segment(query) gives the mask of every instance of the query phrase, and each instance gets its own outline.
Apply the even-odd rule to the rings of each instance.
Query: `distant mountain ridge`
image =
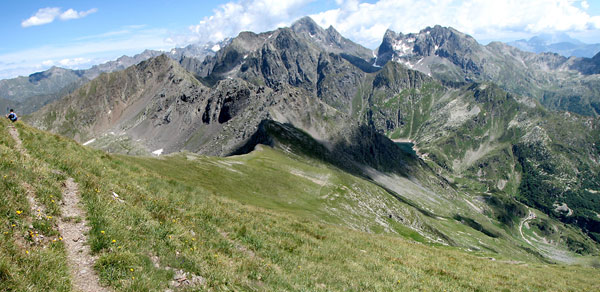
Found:
[[[538,53],[550,52],[559,54],[566,57],[582,57],[591,58],[600,52],[600,43],[591,44],[587,44],[575,39],[574,39],[563,33],[564,34],[548,34],[535,36],[527,40],[525,39],[516,40],[511,42],[507,42],[508,45],[515,47],[523,51]]]
[[[19,77],[11,79],[0,80],[0,106],[4,107],[4,105],[14,108],[22,114],[28,114],[33,112],[45,105],[71,92],[80,86],[104,73],[108,73],[123,70],[133,65],[138,64],[143,61],[160,55],[166,52],[151,50],[145,50],[145,51],[132,57],[128,56],[123,56],[114,61],[109,61],[84,70],[74,70],[57,67],[53,67],[45,71],[34,73],[26,77]],[[192,44],[182,48],[175,48],[168,52],[168,56],[177,61],[183,58],[196,58],[202,60],[206,57],[213,55],[221,46],[225,46],[230,40],[226,39],[217,43],[210,42],[200,45],[196,44]]]
[[[382,43],[377,50],[377,59],[376,64],[380,66],[389,61],[397,62],[446,82],[483,82],[490,81],[500,85],[503,89],[516,94],[532,97],[551,109],[566,110],[586,115],[595,116],[600,115],[600,97],[597,93],[600,89],[600,68],[597,61],[598,55],[591,59],[574,57],[568,58],[552,53],[537,54],[526,52],[499,42],[493,42],[485,46],[481,45],[473,38],[452,28],[436,26],[406,35],[387,30]]]

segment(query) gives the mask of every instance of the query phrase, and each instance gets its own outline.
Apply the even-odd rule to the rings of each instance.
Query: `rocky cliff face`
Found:
[[[134,150],[147,153],[157,150],[169,152],[196,147],[200,144],[208,143],[220,130],[244,108],[250,105],[252,99],[260,89],[256,87],[242,85],[233,81],[225,81],[219,86],[209,88],[203,85],[177,63],[163,55],[124,70],[108,74],[103,74],[56,103],[44,108],[35,114],[35,123],[40,126],[74,138],[82,142],[95,139],[105,147],[123,152]],[[221,149],[214,148],[213,154],[222,154]],[[198,135],[197,129],[202,129],[206,135]]]

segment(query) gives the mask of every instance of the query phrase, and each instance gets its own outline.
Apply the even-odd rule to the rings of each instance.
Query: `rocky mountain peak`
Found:
[[[324,32],[323,28],[320,27],[311,17],[307,16],[306,16],[294,22],[291,27],[292,30],[298,33],[305,32],[310,34],[311,35],[323,34]]]
[[[422,30],[418,33],[411,33],[407,34],[397,33],[388,29],[385,34],[381,45],[377,50],[378,55],[377,65],[381,66],[391,60],[399,61],[400,60],[410,63],[410,59],[417,58],[422,58],[430,56],[438,56],[445,57],[454,55],[461,56],[472,52],[477,49],[479,45],[475,39],[450,27],[445,27],[438,25],[432,27],[428,27]]]
[[[362,59],[366,61],[370,60],[372,57],[372,51],[344,37],[332,26],[329,26],[326,30],[319,26],[311,17],[303,17],[297,21],[291,26],[291,30],[295,32],[299,36],[303,38],[307,41],[315,44],[325,51],[338,54],[348,54]]]
[[[80,77],[82,72],[79,70],[71,70],[62,68],[60,67],[54,66],[47,70],[31,74],[28,78],[28,82],[36,84],[45,79],[48,82],[52,82],[49,80],[62,79],[75,79]]]

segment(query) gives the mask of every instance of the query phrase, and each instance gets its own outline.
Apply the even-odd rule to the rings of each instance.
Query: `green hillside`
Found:
[[[224,158],[181,154],[160,158],[146,158],[112,155],[80,146],[74,141],[33,129],[21,123],[15,124],[24,148],[22,152],[9,133],[9,123],[3,119],[0,123],[0,166],[5,199],[0,204],[0,287],[7,291],[69,291],[71,281],[66,248],[56,227],[58,221],[85,221],[91,226],[87,241],[96,259],[94,267],[102,284],[119,291],[162,291],[169,289],[226,291],[336,291],[345,290],[386,291],[395,290],[462,291],[592,291],[600,289],[597,270],[591,267],[545,264],[534,258],[487,251],[468,252],[461,248],[429,243],[423,235],[404,225],[382,221],[379,209],[396,208],[400,214],[415,214],[414,221],[424,220],[406,204],[394,199],[386,191],[363,179],[352,176],[323,162],[280,150],[265,147],[246,155]],[[79,192],[87,218],[61,218],[61,188],[69,176],[79,185]]]

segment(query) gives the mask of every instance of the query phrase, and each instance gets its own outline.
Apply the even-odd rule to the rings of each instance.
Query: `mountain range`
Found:
[[[73,138],[81,143],[111,152],[142,155],[159,155],[182,152],[221,156],[246,155],[265,144],[294,157],[308,157],[364,179],[385,190],[413,215],[389,214],[389,221],[407,226],[430,241],[472,250],[493,250],[498,253],[528,258],[543,258],[561,262],[573,262],[576,255],[597,255],[600,238],[600,206],[596,195],[600,190],[600,121],[595,106],[598,96],[591,93],[598,85],[597,58],[566,58],[553,54],[526,53],[500,43],[481,46],[472,38],[453,29],[436,26],[408,36],[388,31],[375,53],[343,37],[332,27],[323,29],[309,18],[302,18],[289,27],[261,33],[242,32],[214,54],[203,59],[186,56],[174,60],[166,54],[150,58],[126,69],[100,75],[67,95],[32,114],[26,121],[39,128]],[[550,110],[544,105],[561,107],[579,89],[582,93],[577,104],[586,115]]]
[[[585,57],[590,58],[600,52],[600,44],[597,43],[593,44],[586,44],[563,33],[564,34],[545,34],[534,36],[527,40],[523,39],[507,42],[508,45],[515,47],[523,51],[538,53],[551,52],[559,54],[566,57]]]
[[[26,77],[19,77],[11,79],[0,80],[0,108],[9,107],[13,108],[22,114],[28,114],[33,112],[45,105],[73,91],[87,82],[99,76],[100,74],[123,70],[142,61],[164,54],[164,52],[151,50],[145,50],[145,51],[132,57],[128,56],[122,56],[116,60],[97,65],[85,70],[75,70],[53,67],[45,71],[32,74]],[[207,56],[212,55],[222,46],[226,45],[230,40],[226,39],[221,42],[217,43],[210,42],[202,45],[189,45],[183,48],[174,48],[167,55],[171,58],[178,61],[183,58],[193,58],[202,59]]]
[[[534,98],[550,109],[565,110],[584,115],[597,116],[600,111],[600,102],[598,94],[600,55],[589,58],[564,57],[554,53],[545,53],[539,54],[524,52],[500,42],[493,42],[485,46],[481,45],[473,38],[454,29],[437,26],[411,34],[399,34],[388,30],[381,45],[377,50],[376,65],[381,65],[391,60],[397,62],[446,82],[454,83],[491,81],[507,91],[516,94]]]

